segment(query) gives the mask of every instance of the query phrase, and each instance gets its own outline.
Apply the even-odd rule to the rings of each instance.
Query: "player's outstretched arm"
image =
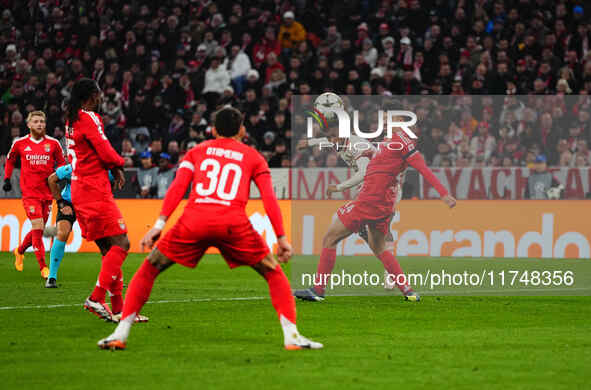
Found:
[[[448,207],[453,208],[456,204],[455,198],[449,195],[447,190],[428,167],[423,157],[420,153],[417,152],[407,159],[407,162],[421,174],[437,191],[440,195],[442,200]]]
[[[159,217],[152,228],[147,232],[140,242],[140,247],[143,252],[147,248],[152,248],[155,243],[159,238],[167,220],[174,211],[182,199],[188,188],[193,178],[194,167],[192,163],[184,159],[179,166],[175,177],[164,198],[161,212]]]
[[[279,262],[284,263],[288,261],[292,254],[292,248],[285,235],[281,211],[274,192],[270,172],[268,171],[261,173],[254,178],[255,183],[260,191],[265,211],[269,218],[273,227],[275,233],[278,239],[278,252],[277,254]]]
[[[340,192],[346,190],[359,184],[363,181],[370,159],[366,157],[362,156],[357,160],[357,164],[358,170],[348,179],[341,183],[337,185],[329,185],[327,192],[327,196],[334,192]]]
[[[320,137],[322,138],[301,139],[298,142],[296,146],[297,151],[298,150],[303,150],[309,148],[307,147],[311,147],[322,144],[329,143],[329,140],[325,137]]]
[[[274,192],[270,172],[267,172],[257,175],[254,179],[255,183],[259,189],[265,210],[268,215],[277,237],[285,236],[281,211]]]

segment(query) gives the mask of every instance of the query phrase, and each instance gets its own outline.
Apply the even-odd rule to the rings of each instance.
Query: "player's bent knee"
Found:
[[[338,243],[338,238],[330,232],[328,232],[323,238],[322,244],[323,248],[335,248]]]
[[[375,237],[372,239],[370,235],[370,239],[368,243],[370,247],[370,248],[374,254],[378,255],[384,252],[386,246],[384,241],[379,239]]]
[[[253,270],[254,269],[260,274],[264,276],[265,273],[275,270],[276,268],[279,264],[275,258],[269,253],[268,255],[263,258],[260,262],[252,266]]]
[[[57,238],[59,241],[66,242],[68,239],[68,235],[69,237],[70,230],[58,230],[57,234]]]
[[[39,218],[31,221],[31,226],[33,230],[42,230],[44,227],[44,223],[43,218]]]
[[[69,221],[64,220],[60,220],[57,224],[57,239],[63,242],[67,241],[68,238],[71,231],[72,226]]]
[[[124,251],[129,251],[130,247],[130,243],[128,238],[126,234],[122,234],[111,238],[111,244],[114,245],[121,247]]]
[[[147,258],[150,263],[161,272],[171,266],[174,262],[169,259],[156,248],[154,248],[150,253]]]
[[[384,245],[371,245],[370,248],[374,254],[378,255],[384,252],[386,248],[386,246]]]

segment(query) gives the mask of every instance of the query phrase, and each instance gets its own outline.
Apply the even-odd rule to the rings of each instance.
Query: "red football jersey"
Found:
[[[66,164],[62,148],[58,140],[49,136],[45,136],[37,141],[29,135],[14,140],[8,155],[5,170],[5,179],[11,177],[16,159],[20,157],[21,165],[20,185],[23,199],[29,198],[34,199],[51,200],[53,198],[46,179],[54,172],[57,167]]]
[[[250,184],[258,175],[270,172],[265,159],[254,149],[240,142],[230,138],[221,138],[200,143],[190,150],[178,167],[187,167],[193,170],[193,181],[187,208],[202,208],[205,204],[207,207],[218,206],[227,210],[243,210],[249,198]]]
[[[407,159],[417,151],[415,142],[406,135],[401,130],[392,135],[392,139],[386,139],[380,143],[374,156],[368,165],[361,190],[356,200],[366,202],[377,208],[390,212],[396,200],[396,186],[400,181],[408,165]]]
[[[79,110],[78,119],[74,124],[66,126],[67,145],[68,149],[67,153],[72,167],[72,185],[71,189],[73,202],[95,201],[112,197],[111,187],[108,175],[108,170],[115,167],[120,167],[124,166],[124,160],[113,148],[104,133],[102,120],[97,113],[91,111]]]

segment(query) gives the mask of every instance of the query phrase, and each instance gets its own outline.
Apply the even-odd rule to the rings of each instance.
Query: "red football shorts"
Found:
[[[385,235],[391,232],[390,231],[391,212],[386,212],[376,207],[354,200],[353,200],[340,207],[337,211],[337,215],[339,219],[348,230],[355,233],[360,231],[363,226],[366,225],[377,229]]]
[[[29,220],[33,220],[43,218],[44,223],[47,222],[51,208],[53,200],[29,199],[23,199],[23,205],[27,216]]]
[[[127,233],[127,229],[121,213],[113,199],[82,203],[78,202],[75,205],[76,216],[80,226],[83,237],[89,241],[94,241],[101,238],[115,236]]]
[[[171,260],[184,266],[194,268],[209,247],[216,247],[220,252],[230,268],[234,268],[243,265],[252,266],[261,261],[269,252],[267,244],[253,227],[246,215],[235,216],[203,215],[191,211],[189,215],[186,211],[157,244],[158,250]]]

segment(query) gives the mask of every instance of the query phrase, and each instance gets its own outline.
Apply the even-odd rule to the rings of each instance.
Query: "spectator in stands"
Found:
[[[171,156],[166,153],[161,153],[158,165],[155,183],[156,189],[156,198],[163,199],[175,176],[175,171],[171,162]]]
[[[476,134],[472,138],[470,145],[470,152],[472,155],[477,157],[482,156],[484,160],[489,160],[489,159],[495,148],[496,142],[494,137],[489,134],[489,123],[483,121],[478,124]]]
[[[166,140],[169,142],[174,140],[179,141],[187,137],[187,129],[185,125],[184,116],[184,109],[177,109],[172,118],[167,130],[166,136]]]
[[[251,67],[250,59],[241,49],[240,45],[236,44],[232,44],[230,55],[224,64],[230,71],[230,75],[232,84],[237,95],[241,95],[246,81],[246,77]]]
[[[259,146],[259,150],[263,152],[268,152],[272,153],[274,151],[275,143],[275,137],[276,137],[275,133],[271,131],[267,131],[264,135],[263,139],[263,143]]]
[[[373,69],[376,65],[378,57],[378,53],[377,49],[373,46],[373,42],[367,37],[363,42],[362,49],[361,53],[365,62]]]
[[[288,11],[283,14],[283,22],[280,27],[278,35],[278,39],[280,46],[282,50],[289,50],[295,48],[299,43],[305,40],[307,34],[305,29],[299,22],[295,21],[295,15],[292,11]]]
[[[158,166],[159,166],[159,163],[160,155],[163,149],[163,142],[162,138],[157,138],[152,140],[150,146],[147,150],[150,152],[152,160],[153,165]]]
[[[276,55],[280,55],[281,47],[274,27],[270,26],[266,27],[264,36],[261,38],[260,42],[256,43],[253,48],[252,55],[255,67],[258,68],[263,64],[268,54],[272,52]]]
[[[213,57],[211,60],[210,66],[205,74],[205,84],[202,92],[208,104],[208,108],[213,108],[223,93],[224,89],[229,86],[231,81],[230,74],[226,68],[221,66],[220,57]]]
[[[589,166],[589,163],[587,159],[582,155],[576,154],[575,157],[575,162],[574,167],[579,168],[584,168]]]
[[[325,167],[328,168],[334,168],[338,167],[338,163],[339,159],[338,155],[335,153],[331,153],[326,156]]]
[[[281,167],[284,159],[288,157],[288,152],[286,143],[282,140],[278,140],[275,145],[273,154],[269,160],[269,166],[275,168]]]
[[[412,66],[413,62],[413,49],[411,43],[410,37],[403,37],[400,41],[400,48],[394,59],[395,63],[402,68],[408,68]]]
[[[122,142],[121,151],[121,155],[125,160],[125,167],[133,167],[135,164],[134,160],[136,159],[137,155],[136,149],[134,148],[133,147],[132,142],[128,139],[130,138],[125,138]]]
[[[588,141],[585,139],[581,139],[577,141],[576,152],[576,158],[582,157],[585,162],[585,165],[589,165],[591,162],[591,152],[588,146]]]
[[[168,143],[167,148],[167,153],[170,157],[170,162],[172,165],[176,165],[178,163],[179,159],[180,150],[179,143],[175,140],[173,140]]]
[[[533,171],[528,178],[528,182],[525,193],[525,199],[548,199],[548,195],[547,193],[551,188],[560,186],[559,182],[551,173],[547,171],[546,159],[546,155],[539,155],[535,157],[535,162],[533,167]]]
[[[135,128],[129,129],[129,137],[132,142],[133,147],[136,151],[140,152],[144,151],[149,147],[150,141],[150,134],[149,130],[145,127]]]
[[[562,167],[571,167],[573,164],[573,155],[568,149],[561,153],[559,165]]]
[[[430,134],[427,134],[420,138],[421,149],[428,163],[432,163],[435,155],[438,151],[438,144],[445,142],[443,135],[443,133],[439,127],[432,127]]]
[[[138,194],[140,198],[148,198],[152,197],[155,192],[156,187],[157,183],[157,178],[158,168],[153,166],[151,153],[149,151],[145,151],[140,154],[140,166],[138,170],[137,175]]]
[[[435,154],[432,161],[432,165],[436,166],[440,166],[441,164],[442,159],[447,159],[451,161],[455,161],[455,157],[449,144],[445,142],[440,142],[437,146],[437,154]]]

